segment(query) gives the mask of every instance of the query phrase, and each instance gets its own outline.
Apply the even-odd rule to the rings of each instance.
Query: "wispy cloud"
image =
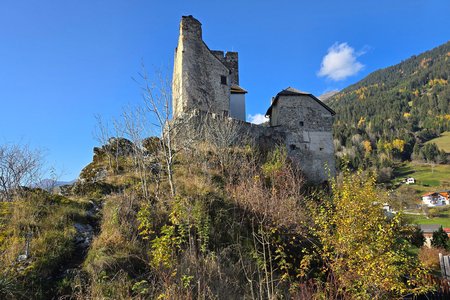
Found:
[[[264,116],[263,114],[259,114],[251,115],[249,113],[248,118],[249,122],[252,123],[257,124],[261,124],[269,120],[269,119]]]
[[[326,77],[336,81],[344,80],[350,76],[354,75],[364,68],[364,65],[357,60],[357,58],[365,53],[365,50],[355,52],[354,48],[353,48],[346,43],[335,43],[328,49],[328,53],[323,57],[321,67],[317,75],[321,77]]]

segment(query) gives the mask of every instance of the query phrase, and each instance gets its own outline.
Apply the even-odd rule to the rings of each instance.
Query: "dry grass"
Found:
[[[87,272],[89,279],[89,286],[85,291],[83,296],[95,299],[103,299],[111,297],[119,297],[116,299],[131,299],[131,289],[133,282],[129,276],[135,276],[139,269],[145,269],[146,265],[146,258],[145,247],[140,241],[137,230],[136,215],[139,199],[132,193],[127,192],[122,194],[117,194],[106,197],[104,201],[103,213],[99,235],[94,239],[85,261],[83,269]]]
[[[14,289],[11,293],[27,298],[39,299],[44,298],[51,294],[56,283],[56,279],[47,279],[58,271],[62,264],[68,261],[74,253],[74,239],[76,232],[73,223],[86,217],[84,203],[70,200],[61,196],[51,195],[46,192],[38,190],[26,192],[23,197],[15,200],[11,207],[9,220],[4,224],[3,250],[0,254],[0,264],[4,267],[0,276],[0,280],[12,277]],[[25,235],[30,235],[30,257],[24,262],[18,262],[17,257],[25,252]]]
[[[450,254],[447,250],[443,249],[423,246],[423,247],[420,248],[418,255],[419,260],[423,263],[425,267],[429,268],[432,270],[436,271],[440,271],[439,253],[441,253],[444,255],[448,255]]]

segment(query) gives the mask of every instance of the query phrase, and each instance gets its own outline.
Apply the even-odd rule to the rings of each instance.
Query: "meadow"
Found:
[[[404,162],[396,169],[395,176],[393,183],[400,183],[404,178],[411,177],[415,178],[416,184],[409,185],[421,193],[431,191],[439,190],[443,190],[450,189],[450,165],[448,164],[443,165],[435,164],[422,163],[412,162]]]
[[[438,147],[440,150],[444,150],[446,153],[450,153],[450,132],[443,132],[440,137],[433,139],[427,142],[428,143],[435,143]]]

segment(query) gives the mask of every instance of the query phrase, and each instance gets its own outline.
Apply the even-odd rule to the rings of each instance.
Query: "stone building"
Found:
[[[180,31],[178,45],[175,52],[173,78],[172,84],[173,102],[173,116],[176,118],[184,113],[194,109],[228,116],[245,121],[245,95],[246,91],[239,86],[238,61],[238,52],[233,52],[213,51],[209,49],[202,39],[202,32],[201,23],[191,16],[183,16],[180,25]],[[233,107],[230,107],[230,98],[232,99]]]
[[[248,92],[239,86],[238,53],[210,50],[202,39],[202,32],[201,23],[191,16],[183,16],[180,25],[180,31],[178,43],[175,53],[172,89],[173,122],[183,124],[182,128],[197,128],[197,132],[202,132],[201,126],[205,126],[205,116],[212,116],[217,122],[232,123],[238,126],[243,134],[252,139],[260,147],[275,146],[281,143],[286,146],[289,157],[299,165],[309,181],[316,183],[321,183],[328,180],[330,176],[334,176],[335,165],[332,129],[334,111],[313,95],[290,87],[283,90],[274,97],[266,115],[270,119],[269,124],[257,125],[245,122],[245,94]],[[201,138],[206,138],[205,134],[200,134]]]

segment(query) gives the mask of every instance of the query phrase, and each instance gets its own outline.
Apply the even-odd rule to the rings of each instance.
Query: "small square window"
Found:
[[[221,84],[226,85],[227,85],[227,77],[225,76],[221,76]]]
[[[300,126],[304,126],[304,122],[302,121],[299,122]]]
[[[319,150],[322,151],[323,149],[324,148],[320,147]]]

